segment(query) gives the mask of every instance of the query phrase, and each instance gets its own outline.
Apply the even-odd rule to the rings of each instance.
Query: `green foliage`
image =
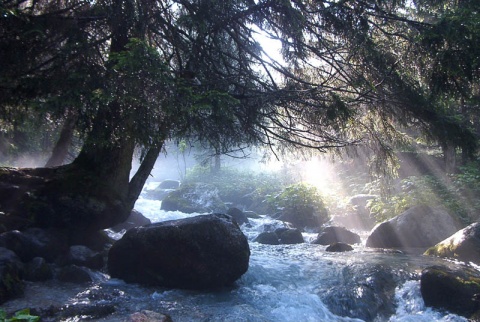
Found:
[[[401,180],[398,191],[389,196],[384,196],[370,201],[368,206],[373,214],[379,222],[392,218],[400,214],[407,209],[416,205],[428,205],[434,207],[444,207],[452,214],[456,216],[461,220],[466,223],[478,220],[478,213],[480,210],[480,171],[477,165],[470,165],[462,168],[460,173],[451,175],[449,177],[441,178],[431,176],[411,177]],[[374,192],[378,192],[375,183],[370,187]]]
[[[297,216],[305,216],[310,217],[313,213],[323,223],[327,221],[329,216],[322,197],[316,187],[303,183],[295,183],[287,186],[279,193],[266,199],[272,210],[280,210],[285,213],[294,214]]]
[[[250,171],[242,171],[234,169],[224,168],[220,171],[212,174],[208,166],[197,166],[188,170],[186,175],[185,182],[205,182],[213,184],[218,188],[220,198],[226,202],[240,202],[242,197],[248,195],[252,203],[262,203],[266,196],[279,192],[284,185],[286,179],[275,173],[258,173]]]
[[[2,309],[0,309],[0,322],[11,322],[18,321],[35,322],[40,320],[40,317],[31,315],[29,310],[28,308],[16,312],[13,316],[9,318],[7,317],[7,313]]]

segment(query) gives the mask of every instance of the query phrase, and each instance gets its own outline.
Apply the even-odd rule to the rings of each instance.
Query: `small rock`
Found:
[[[338,242],[349,244],[356,244],[361,242],[360,236],[342,227],[330,226],[325,228],[318,234],[316,239],[312,242],[313,244],[328,245]]]
[[[348,244],[339,242],[337,242],[330,245],[326,248],[326,251],[331,252],[342,252],[353,251],[353,247]]]
[[[125,222],[119,224],[111,228],[113,231],[118,232],[124,229],[128,230],[135,227],[151,224],[151,220],[147,218],[141,213],[135,209],[131,211],[130,215]]]
[[[249,221],[246,215],[240,209],[233,207],[231,208],[229,208],[226,213],[232,217],[237,223],[240,227],[243,224],[249,223]]]
[[[143,311],[132,314],[128,319],[124,320],[124,322],[173,322],[173,321],[170,316],[152,311],[145,310]]]
[[[49,280],[53,278],[53,271],[52,267],[48,264],[44,258],[40,257],[36,257],[26,264],[25,275],[24,279],[30,281],[44,281]]]
[[[257,242],[261,244],[275,245],[279,245],[280,243],[278,235],[274,232],[261,232],[254,240],[254,242]]]
[[[70,265],[60,268],[60,269],[57,275],[58,280],[65,282],[80,284],[92,282],[94,281],[90,272],[87,268],[74,265]]]
[[[279,228],[275,230],[275,231],[281,244],[295,244],[304,243],[304,240],[301,232],[299,229]]]
[[[87,247],[82,245],[74,245],[69,248],[69,250],[64,260],[63,265],[71,265],[84,266],[93,269],[101,269],[104,265],[104,259],[102,254],[97,252],[93,251]]]

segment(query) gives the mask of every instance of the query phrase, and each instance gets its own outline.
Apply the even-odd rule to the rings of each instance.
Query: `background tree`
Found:
[[[89,231],[110,226],[125,219],[135,202],[165,141],[170,138],[184,138],[208,143],[221,153],[256,144],[267,144],[276,152],[292,148],[311,148],[321,151],[366,143],[385,155],[391,153],[395,124],[420,124],[441,142],[450,142],[469,152],[474,150],[476,141],[472,133],[447,111],[431,100],[422,81],[401,64],[417,36],[433,26],[408,13],[416,7],[400,1],[345,1],[339,2],[315,1],[177,0],[173,1],[131,0],[54,2],[45,0],[36,2],[10,1],[1,5],[1,58],[7,62],[0,76],[1,115],[14,115],[22,106],[35,113],[44,110],[63,117],[67,110],[75,111],[78,118],[75,126],[83,139],[83,146],[77,158],[69,165],[52,169],[26,169],[8,172],[3,181],[22,185],[23,191],[31,191],[0,203],[10,217],[28,218],[22,225],[54,226]],[[255,37],[259,27],[281,43],[285,64],[269,59]],[[142,149],[142,162],[137,172],[130,178],[132,158],[137,148]],[[21,58],[13,54],[24,48]]]

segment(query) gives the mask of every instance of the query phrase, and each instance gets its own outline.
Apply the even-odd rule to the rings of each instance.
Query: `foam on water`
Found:
[[[283,223],[267,217],[259,219],[250,219],[250,226],[243,225],[242,229],[250,242],[252,252],[248,272],[238,281],[235,289],[214,293],[199,293],[178,290],[152,293],[151,299],[169,307],[171,315],[178,321],[186,321],[198,318],[212,321],[362,321],[357,319],[337,316],[331,312],[321,300],[321,295],[330,287],[335,287],[335,282],[344,266],[359,262],[378,261],[383,263],[393,261],[387,257],[394,254],[366,254],[358,251],[351,254],[327,254],[321,246],[308,244],[292,245],[263,245],[253,242],[254,238],[267,228],[283,227]],[[397,288],[395,297],[397,308],[395,314],[390,318],[391,322],[429,321],[460,322],[467,319],[454,315],[446,315],[425,307],[420,293],[418,280],[412,280]],[[165,212],[160,210],[161,202],[140,198],[135,207],[154,222],[191,217],[199,214],[186,214],[179,212]],[[309,242],[316,234],[305,233],[303,238]],[[192,305],[196,310],[191,310]]]
[[[437,321],[446,322],[466,322],[466,319],[455,315],[445,314],[425,307],[420,292],[418,273],[422,268],[437,263],[439,259],[417,256],[409,256],[400,254],[373,252],[360,245],[355,245],[355,251],[346,253],[330,253],[325,251],[325,246],[306,243],[293,245],[263,245],[252,241],[265,228],[280,227],[284,224],[266,217],[259,219],[250,219],[250,226],[243,225],[242,229],[250,242],[251,256],[248,270],[236,283],[233,287],[212,291],[171,290],[157,287],[147,287],[134,284],[127,284],[120,280],[103,277],[90,286],[79,285],[67,286],[63,283],[52,281],[44,283],[27,283],[26,297],[5,303],[4,307],[10,312],[27,307],[46,307],[52,304],[59,305],[80,303],[87,304],[110,302],[116,307],[115,313],[96,320],[108,322],[125,320],[132,313],[147,310],[169,314],[175,322],[208,321],[288,322],[311,321],[334,321],[347,322],[360,320],[335,314],[335,301],[326,302],[326,294],[337,289],[343,289],[343,283],[348,283],[352,272],[363,272],[357,268],[384,266],[395,274],[404,274],[405,271],[412,272],[412,277],[396,289],[395,298],[396,310],[389,322]],[[154,222],[191,217],[199,214],[186,214],[179,212],[167,212],[160,210],[161,202],[140,198],[134,207]],[[357,293],[353,287],[354,299],[360,299],[365,295],[362,291],[364,286],[359,284]],[[368,283],[370,278],[367,274],[361,281]],[[313,234],[305,234],[304,238],[308,241]]]

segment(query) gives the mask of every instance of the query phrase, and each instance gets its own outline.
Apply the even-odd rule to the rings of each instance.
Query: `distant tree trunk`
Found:
[[[450,143],[447,143],[443,145],[444,162],[445,166],[445,173],[450,174],[450,173],[454,173],[456,170],[456,147],[454,146]]]
[[[213,158],[214,159],[214,163],[211,169],[211,172],[215,174],[219,173],[221,169],[221,157],[220,153],[216,152],[216,153]]]
[[[462,123],[465,128],[468,128],[469,124],[469,116],[467,108],[467,106],[463,97],[461,99],[461,112],[463,119]],[[468,152],[465,148],[462,148],[461,159],[461,165],[465,165],[468,161],[470,157],[469,153]]]
[[[55,146],[49,159],[45,165],[45,167],[53,167],[63,165],[68,154],[68,151],[71,145],[74,133],[77,116],[75,112],[69,111],[65,120],[63,124],[61,132]]]

